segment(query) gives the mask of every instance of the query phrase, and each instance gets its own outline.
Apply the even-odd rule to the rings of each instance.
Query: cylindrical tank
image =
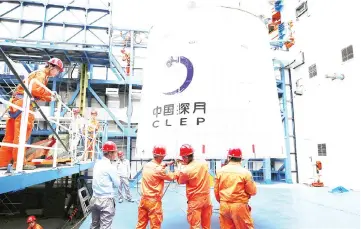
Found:
[[[258,17],[242,10],[217,6],[205,6],[199,7],[195,4],[190,4],[189,8],[175,12],[173,17],[165,19],[154,25],[150,31],[147,62],[144,68],[144,76],[141,103],[141,118],[138,125],[136,157],[145,158],[152,158],[152,149],[154,145],[166,145],[169,159],[179,155],[179,147],[183,144],[191,144],[199,157],[204,152],[203,157],[215,159],[224,159],[228,149],[232,147],[240,147],[245,158],[276,157],[285,157],[283,130],[279,102],[267,30],[263,21]]]

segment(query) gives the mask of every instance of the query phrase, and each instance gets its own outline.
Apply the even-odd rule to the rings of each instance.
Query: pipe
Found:
[[[293,98],[292,93],[293,95],[293,90],[292,81],[291,72],[290,68],[288,68],[289,82],[290,86],[290,90],[291,96],[290,95],[291,110],[293,125],[293,133],[292,133],[294,137],[294,148],[295,162],[296,178],[296,182],[299,183],[299,177],[298,164],[297,151],[297,147],[295,125],[294,105]]]
[[[285,140],[286,154],[287,156],[285,160],[285,177],[286,183],[292,183],[291,161],[290,150],[290,146],[289,137],[290,139],[289,132],[288,117],[287,93],[285,79],[285,65],[279,60],[275,59],[274,62],[276,62],[279,64],[279,68],[281,76],[282,85],[283,93],[282,97],[283,109],[283,113],[285,118],[283,124],[284,129],[285,133]]]

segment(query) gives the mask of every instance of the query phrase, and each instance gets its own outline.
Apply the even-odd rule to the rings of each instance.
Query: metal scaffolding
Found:
[[[133,75],[134,57],[135,49],[146,48],[143,37],[147,36],[145,31],[134,31],[124,30],[114,27],[112,23],[112,1],[95,0],[91,1],[74,1],[61,3],[53,1],[21,1],[2,1],[0,15],[0,29],[9,32],[0,34],[0,46],[9,57],[14,61],[22,64],[28,73],[37,69],[39,64],[45,63],[49,58],[54,57],[62,59],[67,69],[59,77],[50,80],[51,86],[54,91],[59,89],[59,84],[64,83],[71,85],[71,87],[76,88],[67,104],[71,106],[76,102],[76,98],[80,97],[80,110],[91,106],[91,101],[93,97],[109,115],[118,127],[118,131],[110,132],[106,135],[110,138],[123,136],[127,138],[127,156],[130,157],[131,141],[136,135],[136,130],[131,123],[132,108],[128,106],[127,119],[120,122],[100,97],[96,89],[108,85],[123,86],[128,89],[128,105],[131,104],[132,87],[141,87],[141,81],[134,79]],[[0,77],[2,80],[1,85],[9,84],[14,85],[18,84],[17,80],[5,71]],[[104,79],[93,79],[94,67],[103,67],[107,70]],[[129,66],[122,66],[120,60],[123,54],[119,53],[120,48],[126,49],[130,57]],[[38,12],[43,16],[29,19],[27,15],[29,10]],[[79,68],[79,79],[73,79],[71,75],[77,65]],[[109,69],[116,76],[117,80],[108,80],[108,74]],[[37,129],[32,134],[50,134],[48,130],[41,130]],[[54,115],[54,102],[50,103],[51,115]],[[6,96],[11,91],[5,90],[0,94]],[[60,35],[54,37],[54,32]],[[89,104],[86,104],[86,97]],[[130,67],[128,72],[126,67]]]
[[[134,59],[137,54],[137,50],[147,48],[147,31],[124,30],[113,26],[112,17],[112,3],[104,0],[81,1],[77,0],[62,3],[50,1],[43,2],[26,0],[16,1],[5,0],[0,2],[0,28],[10,33],[0,35],[0,46],[13,61],[21,64],[29,73],[52,57],[57,57],[64,61],[66,69],[59,77],[50,79],[49,83],[53,91],[60,90],[61,84],[66,84],[75,90],[69,95],[66,105],[73,108],[77,98],[80,97],[80,108],[91,107],[91,102],[94,98],[107,113],[116,124],[118,130],[108,131],[103,140],[110,138],[126,138],[127,158],[131,158],[132,140],[136,138],[137,127],[132,123],[132,92],[134,88],[141,89],[142,81],[134,77],[136,68]],[[275,171],[272,167],[273,159],[263,161],[264,167],[257,169],[264,171],[261,176],[257,170],[257,175],[264,183],[270,183],[275,173],[275,180],[280,180],[292,184],[291,155],[296,153],[291,151],[291,140],[296,137],[290,133],[290,125],[294,125],[294,119],[291,111],[287,110],[287,104],[290,99],[286,97],[289,87],[286,78],[287,73],[282,65],[275,70],[282,72],[282,78],[277,81],[279,97],[283,104],[281,111],[284,124],[287,158],[283,161],[283,165]],[[127,120],[119,120],[99,94],[99,90],[103,90],[106,85],[121,87],[127,94]],[[0,74],[0,86],[4,85],[0,92],[3,97],[11,93],[11,88],[5,85],[18,85],[18,81],[5,70],[4,74]],[[26,11],[36,9],[42,12],[38,19],[27,19]],[[106,69],[103,79],[94,76],[94,69],[100,67]],[[33,130],[33,135],[50,135],[50,130],[38,128]],[[55,102],[50,103],[51,115],[55,112]],[[75,68],[80,72],[79,77],[72,77]],[[270,44],[280,47],[283,42],[278,41]],[[109,72],[115,75],[115,79],[109,79]],[[108,126],[108,121],[102,120],[104,126]],[[123,58],[126,62],[125,66],[121,64]],[[61,112],[62,117],[66,112]],[[59,35],[54,37],[54,33]],[[0,129],[0,134],[4,133]]]

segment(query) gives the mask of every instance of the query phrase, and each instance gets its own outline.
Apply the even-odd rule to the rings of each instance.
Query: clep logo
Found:
[[[186,68],[187,69],[187,73],[186,78],[182,85],[178,88],[172,91],[164,93],[166,95],[172,95],[183,92],[183,91],[187,89],[192,81],[194,72],[194,68],[193,65],[190,60],[185,57],[182,56],[176,57],[171,56],[167,62],[166,63],[167,67],[170,68],[173,64],[174,63],[179,63],[183,64]]]

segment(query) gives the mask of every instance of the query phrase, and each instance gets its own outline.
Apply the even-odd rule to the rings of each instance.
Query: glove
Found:
[[[57,94],[57,92],[56,91],[52,91],[51,97],[51,101],[61,100],[61,96]]]
[[[169,161],[171,162],[167,162],[161,166],[163,166],[164,169],[166,167],[174,164],[174,161]]]
[[[56,101],[57,98],[56,95],[52,94],[50,98],[51,101]]]

